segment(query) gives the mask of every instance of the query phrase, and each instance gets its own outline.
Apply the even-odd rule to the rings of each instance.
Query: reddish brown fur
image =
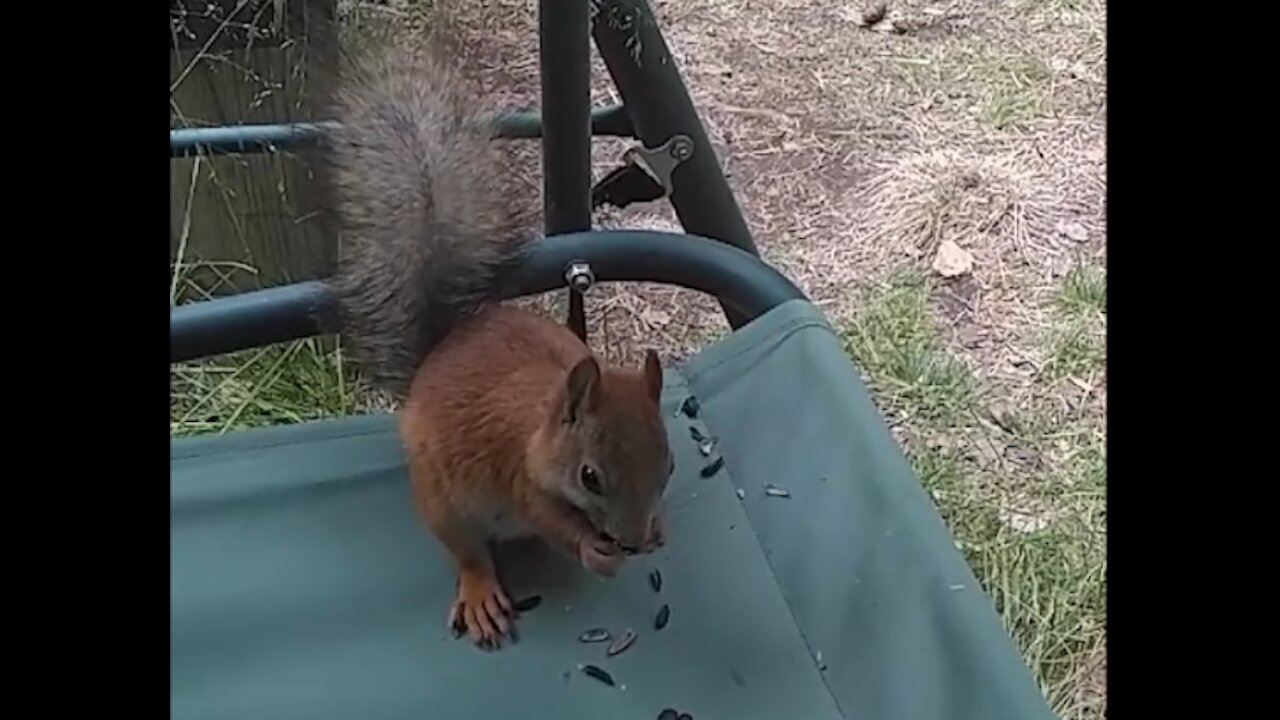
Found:
[[[427,37],[415,53],[395,43],[352,55],[333,96],[333,115],[339,122],[328,141],[334,210],[341,223],[340,261],[329,283],[335,298],[345,347],[371,382],[405,399],[400,426],[416,505],[457,566],[460,584],[449,622],[459,621],[478,643],[494,644],[509,630],[511,605],[494,572],[487,541],[514,533],[536,533],[595,573],[615,574],[626,551],[644,552],[661,544],[661,525],[654,512],[667,481],[670,454],[658,404],[663,374],[653,353],[641,372],[602,368],[571,332],[547,318],[493,304],[508,293],[509,272],[520,265],[534,237],[512,208],[530,200],[486,114],[475,107],[475,89],[464,85],[455,57]]]
[[[400,432],[408,452],[410,477],[416,502],[430,528],[453,557],[460,576],[460,595],[449,622],[460,618],[477,639],[490,644],[509,629],[505,615],[510,603],[496,578],[487,542],[493,537],[492,519],[505,511],[555,547],[603,575],[615,572],[623,557],[609,542],[603,541],[592,518],[570,501],[578,475],[577,452],[599,459],[603,472],[630,484],[619,487],[606,515],[627,518],[619,526],[642,530],[628,539],[645,552],[663,541],[654,508],[665,484],[669,453],[658,404],[662,373],[654,355],[643,372],[605,368],[582,406],[591,426],[580,432],[565,424],[568,405],[566,379],[571,369],[591,353],[569,330],[546,318],[512,307],[492,306],[451,332],[429,355],[415,377],[401,415]]]

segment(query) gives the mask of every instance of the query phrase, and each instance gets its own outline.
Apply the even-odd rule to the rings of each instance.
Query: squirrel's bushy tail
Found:
[[[345,345],[364,376],[379,387],[401,397],[426,354],[460,321],[496,297],[502,273],[521,258],[531,236],[517,221],[512,200],[516,192],[508,155],[493,134],[492,116],[472,106],[466,81],[439,48],[388,43],[382,48],[344,57],[333,89],[331,114],[340,126],[329,138],[327,188],[340,230],[338,264],[330,283],[337,299],[338,318]]]

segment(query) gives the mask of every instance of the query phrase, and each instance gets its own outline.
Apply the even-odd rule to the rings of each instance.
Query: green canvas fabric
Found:
[[[879,416],[830,328],[814,306],[797,300],[777,308],[668,373],[663,402],[678,467],[664,501],[669,543],[654,556],[632,558],[614,580],[599,579],[535,543],[503,548],[498,567],[513,597],[541,594],[542,604],[521,616],[519,643],[489,654],[453,637],[444,624],[454,588],[453,570],[411,507],[401,448],[390,416],[369,416],[176,441],[171,444],[171,704],[174,719],[605,718],[652,720],[667,706],[706,720],[758,718],[952,720],[1032,720],[1052,717],[1034,681]],[[640,635],[629,651],[609,659],[603,645],[578,643],[579,633],[597,625]],[[689,426],[715,439],[724,467],[709,479]],[[584,662],[607,669],[618,684],[611,688],[579,672]],[[700,401],[699,417],[689,421],[676,410],[691,393]],[[670,624],[658,632],[651,621],[662,604],[670,606]],[[646,577],[656,567],[664,577],[661,592],[652,591]],[[766,482],[788,489],[787,499],[763,494]]]

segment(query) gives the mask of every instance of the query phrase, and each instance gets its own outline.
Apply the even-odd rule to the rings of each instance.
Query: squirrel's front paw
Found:
[[[586,536],[579,542],[579,554],[582,565],[592,572],[608,577],[614,576],[620,568],[625,558],[615,544],[597,536]]]
[[[502,636],[508,635],[515,639],[509,616],[514,614],[512,604],[496,578],[491,574],[464,571],[460,575],[457,596],[449,614],[448,623],[457,633],[466,632],[474,643],[484,649],[496,649],[500,647]]]

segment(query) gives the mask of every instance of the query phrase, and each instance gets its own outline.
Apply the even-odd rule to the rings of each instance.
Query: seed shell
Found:
[[[628,629],[611,644],[607,651],[607,655],[611,657],[619,654],[625,651],[633,644],[637,637],[636,633],[632,630]]]
[[[705,478],[709,478],[715,475],[724,466],[724,458],[722,456],[717,458],[708,465],[702,468],[700,472],[701,477]]]
[[[525,612],[534,609],[540,605],[542,601],[542,597],[539,595],[532,595],[517,602],[513,605],[513,609],[517,612]]]
[[[580,634],[578,638],[579,642],[586,643],[594,643],[605,642],[611,640],[612,636],[609,630],[605,628],[591,628]]]
[[[666,627],[669,621],[670,609],[668,605],[664,604],[660,609],[654,619],[654,626],[656,630],[661,630]]]
[[[600,682],[610,686],[615,686],[615,682],[612,676],[604,670],[594,665],[581,665],[580,670],[585,674]]]

